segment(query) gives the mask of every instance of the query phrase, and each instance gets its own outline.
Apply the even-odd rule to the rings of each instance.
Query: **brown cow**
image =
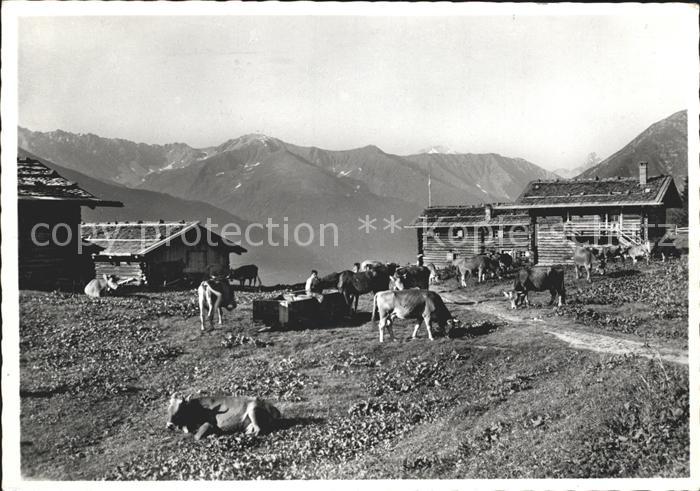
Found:
[[[398,268],[392,276],[390,276],[389,289],[392,290],[402,290],[408,288],[417,288],[425,290],[429,289],[431,271],[428,267],[422,266],[411,265],[404,267]]]
[[[216,434],[243,431],[247,434],[257,435],[261,431],[266,432],[274,428],[276,421],[280,419],[281,415],[278,409],[268,402],[257,398],[247,397],[226,396],[191,398],[182,398],[173,393],[170,400],[166,428],[171,429],[182,429],[186,433],[195,433],[194,438],[198,440],[210,434]]]
[[[239,280],[241,286],[245,285],[245,282],[248,281],[250,286],[255,286],[257,281],[257,286],[263,286],[259,276],[259,268],[255,265],[245,265],[231,270],[230,275],[231,280]]]
[[[386,327],[392,340],[396,339],[391,325],[394,318],[405,319],[414,319],[418,321],[413,331],[412,338],[414,340],[421,323],[425,323],[429,339],[433,340],[431,328],[431,322],[435,320],[443,331],[448,322],[454,327],[455,321],[445,305],[442,299],[436,292],[412,289],[399,291],[383,291],[375,294],[372,315],[373,322],[378,311],[379,315],[379,338],[380,344],[384,339],[384,328]]]
[[[556,296],[558,296],[558,305],[561,306],[565,303],[564,272],[560,267],[532,267],[530,268],[522,268],[515,277],[513,290],[503,292],[506,297],[511,300],[511,308],[515,309],[524,301],[527,306],[529,306],[529,300],[528,295],[529,291],[544,291],[549,290],[551,295],[550,306],[554,301]]]
[[[344,271],[339,274],[338,289],[343,295],[349,309],[356,312],[360,295],[371,292],[376,293],[380,291],[387,290],[389,286],[389,274],[385,271],[370,270],[357,273],[350,271]],[[354,310],[353,307],[353,299],[354,301]]]
[[[498,262],[485,255],[481,254],[468,258],[457,259],[453,261],[453,266],[457,268],[460,278],[461,287],[466,287],[466,279],[467,273],[471,276],[475,273],[477,273],[477,282],[479,283],[485,281],[487,272],[492,277],[496,275],[498,268]]]
[[[644,259],[648,265],[650,261],[651,251],[651,245],[649,241],[648,241],[639,245],[634,245],[628,248],[624,256],[630,257],[635,265],[639,259]]]
[[[590,250],[584,247],[576,246],[574,251],[573,258],[575,274],[577,281],[579,278],[579,268],[583,267],[586,272],[588,282],[591,282],[590,274],[593,267],[593,263],[596,261],[596,255]],[[605,273],[605,260],[601,258],[598,262],[596,269],[601,275]]]

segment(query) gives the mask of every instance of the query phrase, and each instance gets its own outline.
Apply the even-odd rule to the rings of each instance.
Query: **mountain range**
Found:
[[[415,230],[401,227],[411,222],[428,203],[428,180],[430,176],[433,206],[515,200],[526,183],[535,179],[555,179],[560,177],[523,159],[491,154],[454,153],[436,146],[414,155],[401,156],[388,153],[373,145],[340,151],[294,145],[266,135],[253,134],[231,139],[213,147],[195,148],[183,143],[154,145],[62,131],[38,132],[19,127],[19,146],[61,167],[67,176],[105,199],[119,199],[128,205],[123,209],[86,211],[87,219],[186,219],[191,216],[217,216],[219,220],[276,225],[276,232],[282,235],[287,229],[288,243],[293,244],[295,230],[300,247],[261,248],[239,260],[255,259],[276,271],[294,271],[295,279],[313,269],[348,270],[353,262],[369,258],[402,262],[414,261],[416,252]],[[650,161],[650,175],[669,172],[679,179],[687,175],[687,113],[683,111],[651,126],[623,149],[581,175],[635,175],[639,159]]]
[[[517,196],[524,182],[538,178],[550,178],[554,175],[526,161],[492,154],[422,154],[403,156],[389,154],[372,145],[352,150],[334,151],[295,145],[264,135],[247,135],[227,141],[215,147],[196,149],[183,144],[152,145],[58,131],[43,133],[19,128],[19,143],[21,147],[63,168],[113,186],[106,194],[93,183],[85,188],[97,195],[139,204],[130,209],[142,210],[133,214],[119,209],[95,211],[108,219],[165,219],[163,206],[155,203],[144,204],[144,200],[163,201],[168,196],[170,216],[179,212],[181,220],[192,202],[197,203],[198,215],[206,211],[200,204],[210,205],[245,223],[271,224],[282,235],[286,229],[289,244],[297,241],[313,260],[303,260],[283,247],[264,251],[276,257],[275,272],[282,263],[302,275],[314,267],[322,272],[327,267],[333,270],[349,269],[354,262],[370,258],[406,263],[415,261],[416,247],[415,230],[402,227],[412,222],[428,202],[427,181],[430,172],[433,204],[459,204],[511,200]],[[70,178],[82,184],[87,178],[75,175]],[[151,195],[129,194],[136,191],[158,193]]]
[[[259,162],[274,160],[287,160],[289,165],[306,164],[308,171],[325,174],[346,181],[358,181],[374,194],[412,201],[423,205],[427,203],[427,172],[432,174],[433,195],[439,198],[438,204],[474,202],[514,199],[520,192],[523,174],[530,178],[554,178],[556,175],[522,159],[505,157],[495,154],[458,154],[440,147],[433,147],[415,155],[401,156],[386,153],[372,145],[352,150],[336,151],[294,145],[265,135],[252,134],[229,140],[215,147],[193,148],[184,143],[154,145],[101,137],[93,134],[76,134],[58,130],[50,132],[36,132],[19,127],[18,138],[20,147],[51,160],[60,166],[78,171],[104,181],[135,187],[151,188],[171,179],[171,174],[182,175],[208,168],[212,163],[220,168],[223,161],[250,166],[246,170],[255,175],[257,169],[250,167]],[[446,153],[437,153],[441,148]]]
[[[685,186],[684,179],[688,174],[688,150],[687,129],[688,112],[684,110],[675,113],[670,116],[651,125],[621,149],[595,166],[583,172],[579,177],[611,177],[616,176],[629,177],[638,175],[638,164],[642,161],[648,162],[648,176],[659,175],[672,175],[676,184],[680,189]]]

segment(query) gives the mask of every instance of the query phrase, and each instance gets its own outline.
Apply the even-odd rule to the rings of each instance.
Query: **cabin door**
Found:
[[[186,269],[190,272],[198,273],[202,273],[206,272],[207,260],[206,255],[206,251],[187,251],[187,264]]]

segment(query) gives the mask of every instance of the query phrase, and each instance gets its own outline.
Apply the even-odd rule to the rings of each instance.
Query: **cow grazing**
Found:
[[[357,273],[350,271],[344,271],[339,274],[338,289],[342,294],[348,306],[348,308],[356,312],[360,295],[371,292],[375,293],[379,291],[387,290],[389,286],[389,276],[387,272],[383,271],[370,270]],[[353,307],[353,299],[354,301],[354,310]]]
[[[529,306],[528,292],[532,291],[549,291],[551,295],[550,306],[554,301],[555,298],[558,294],[558,305],[562,306],[565,302],[564,273],[563,269],[556,267],[533,267],[520,269],[515,278],[513,290],[508,292],[504,291],[504,295],[511,300],[511,308],[515,309],[524,301],[527,306]]]
[[[431,322],[435,320],[443,331],[448,322],[454,327],[454,321],[440,296],[436,292],[421,290],[404,290],[400,291],[384,291],[375,293],[372,316],[373,322],[378,311],[379,319],[378,326],[380,344],[384,339],[384,327],[388,330],[391,339],[395,341],[392,325],[393,319],[414,319],[418,321],[413,331],[412,338],[414,340],[421,323],[425,323],[429,339],[433,340],[431,328]]]
[[[248,281],[250,286],[255,286],[257,281],[257,285],[262,286],[262,283],[259,277],[259,271],[257,265],[244,265],[230,271],[230,278],[233,280],[239,280],[241,286],[245,285],[245,282]]]
[[[173,394],[170,400],[166,428],[171,429],[181,429],[186,433],[194,433],[194,439],[198,440],[212,434],[219,434],[235,432],[243,432],[254,435],[271,431],[281,417],[280,411],[269,402],[256,398],[249,397],[221,396],[215,397],[183,398]]]
[[[427,266],[430,272],[429,279],[429,284],[437,284],[439,281],[439,277],[437,269],[433,263],[429,263],[428,266]]]
[[[576,247],[573,254],[573,260],[576,279],[579,280],[579,268],[583,267],[586,272],[587,278],[586,278],[589,283],[591,282],[590,274],[593,267],[594,262],[598,262],[596,269],[601,275],[605,273],[605,259],[596,260],[596,256],[592,251],[583,247]]]
[[[624,256],[631,258],[635,265],[639,259],[645,259],[646,263],[649,264],[651,253],[651,245],[648,241],[644,243],[639,245],[634,245],[628,248]]]
[[[403,290],[407,288],[417,288],[425,290],[429,289],[431,271],[428,267],[411,265],[409,266],[398,268],[390,278],[389,289],[392,290]]]
[[[235,297],[227,278],[212,278],[202,282],[197,289],[200,314],[201,331],[205,331],[204,322],[204,316],[205,302],[209,310],[207,316],[212,330],[213,326],[214,311],[218,314],[219,325],[222,325],[222,308],[224,307],[229,311],[234,309],[236,305]]]
[[[466,281],[467,273],[471,276],[477,273],[477,282],[479,283],[485,281],[487,272],[493,277],[495,275],[498,268],[497,262],[485,255],[481,254],[468,258],[458,259],[453,261],[453,266],[457,268],[460,278],[461,287],[466,287]]]
[[[120,285],[119,278],[115,275],[109,275],[104,274],[101,278],[97,278],[93,279],[85,286],[84,291],[87,296],[94,298],[100,297],[117,290]]]

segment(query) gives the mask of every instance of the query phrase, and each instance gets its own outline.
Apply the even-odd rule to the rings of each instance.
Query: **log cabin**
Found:
[[[223,238],[196,221],[165,222],[161,220],[157,222],[133,222],[87,223],[81,225],[83,239],[102,248],[99,252],[93,255],[96,274],[114,274],[123,279],[131,279],[136,283],[156,288],[186,280],[198,281],[214,272],[230,270],[230,254],[241,254],[248,251],[241,246]]]
[[[81,207],[114,206],[123,206],[122,202],[101,200],[72,182],[68,181],[41,161],[20,151],[17,160],[18,204],[18,276],[20,289],[56,289],[72,291],[79,291],[95,274],[91,254],[99,251],[94,245],[83,242],[80,233]]]
[[[415,228],[417,232],[419,264],[433,264],[438,268],[444,268],[451,265],[454,259],[468,258],[489,251],[501,252],[508,251],[518,257],[530,248],[529,225],[531,221],[527,212],[520,210],[510,210],[505,207],[496,208],[494,204],[468,206],[433,206],[426,209],[408,228]]]
[[[418,257],[421,264],[433,263],[438,268],[447,267],[454,258],[469,257],[489,251],[512,251],[516,259],[527,251],[532,262],[542,265],[571,264],[575,244],[604,245],[608,244],[625,246],[661,239],[666,233],[666,219],[667,209],[681,206],[681,199],[672,176],[647,176],[648,165],[643,162],[639,164],[639,177],[624,177],[563,180],[538,180],[529,182],[514,203],[497,203],[474,206],[435,206],[427,208],[409,227],[417,229]]]
[[[548,265],[572,262],[571,253],[575,244],[608,245],[621,244],[625,246],[642,243],[647,240],[654,242],[666,235],[667,209],[681,206],[681,199],[672,176],[647,176],[648,164],[644,161],[638,165],[639,177],[623,177],[563,180],[539,180],[530,182],[514,203],[502,206],[509,211],[519,210],[528,213],[530,218],[531,242],[530,248],[533,253],[533,259],[537,264]]]

